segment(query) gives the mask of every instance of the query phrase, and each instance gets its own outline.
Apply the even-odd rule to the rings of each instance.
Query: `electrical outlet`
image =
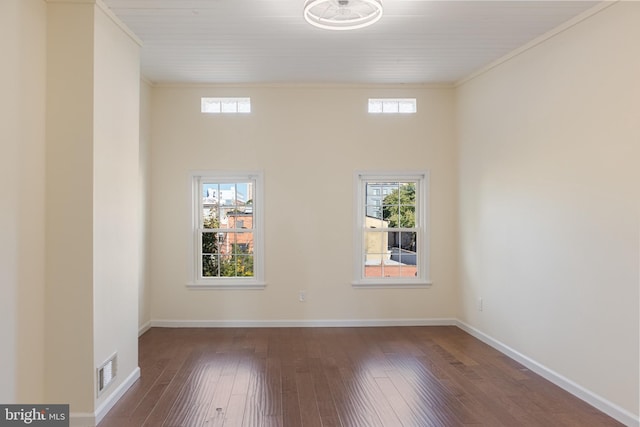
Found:
[[[481,297],[480,296],[477,300],[477,307],[478,311],[483,311],[483,298]]]
[[[305,302],[306,300],[306,291],[302,290],[300,291],[299,292],[299,301],[301,302]]]

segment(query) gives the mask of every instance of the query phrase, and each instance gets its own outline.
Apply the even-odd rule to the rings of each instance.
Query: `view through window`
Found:
[[[424,175],[381,176],[361,174],[358,181],[358,198],[359,202],[357,228],[359,230],[358,249],[361,262],[357,267],[358,271],[356,281],[376,283],[416,283],[426,280],[426,235],[425,231],[426,189],[426,180]]]
[[[212,175],[194,177],[194,193],[196,265],[195,279],[197,284],[222,283],[226,280],[230,283],[246,280],[262,280],[259,265],[261,252],[257,243],[261,237],[261,225],[259,219],[260,209],[256,202],[260,177],[256,175],[238,176],[220,176]]]
[[[240,277],[253,276],[253,240],[253,209],[251,195],[253,188],[253,182],[218,183],[202,182],[202,227],[201,231],[202,247],[202,277]]]

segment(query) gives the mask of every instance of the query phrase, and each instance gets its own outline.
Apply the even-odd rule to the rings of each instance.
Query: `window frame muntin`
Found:
[[[422,171],[355,171],[354,176],[354,197],[355,205],[354,210],[355,214],[354,221],[354,242],[353,275],[352,286],[367,288],[421,288],[431,286],[429,258],[429,202],[429,170]],[[371,181],[376,182],[407,182],[416,181],[416,208],[419,212],[415,228],[410,229],[401,227],[393,229],[394,231],[415,230],[417,234],[417,267],[418,277],[410,277],[366,278],[364,274],[365,270],[365,247],[364,238],[366,230],[364,218],[366,213],[366,184]]]
[[[264,289],[266,285],[264,273],[264,175],[262,171],[210,171],[194,171],[190,173],[189,178],[191,190],[190,195],[191,210],[189,255],[190,275],[187,287],[193,289]],[[253,249],[254,275],[250,277],[202,277],[202,235],[204,228],[199,228],[203,221],[203,207],[201,190],[203,182],[222,183],[230,183],[249,182],[254,181],[254,192],[252,201],[253,211],[253,224],[252,231],[254,236]]]

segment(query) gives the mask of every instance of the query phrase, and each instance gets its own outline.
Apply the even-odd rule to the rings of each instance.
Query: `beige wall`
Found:
[[[640,3],[621,2],[459,87],[457,117],[459,140],[462,320],[631,414],[638,414],[639,233],[640,133],[640,52],[635,41],[640,40]],[[483,298],[483,312],[477,309],[477,298]]]
[[[137,332],[140,256],[140,231],[139,202],[141,194],[139,184],[140,92],[139,45],[98,6],[95,10],[94,39],[93,172],[93,310],[94,368],[99,366],[117,351],[118,358],[118,376],[109,390],[101,395],[95,405],[100,406],[114,389],[128,377],[138,366]]]
[[[43,401],[44,352],[44,250],[45,196],[44,185],[45,133],[45,100],[43,96],[46,78],[46,6],[43,0],[2,0],[0,4],[0,51],[3,55],[0,70],[0,190],[2,205],[0,211],[0,327],[0,403],[27,403]]]
[[[456,311],[456,171],[452,90],[435,88],[327,87],[160,87],[153,88],[151,165],[150,264],[149,278],[152,284],[152,318],[156,320],[268,321],[361,320],[452,318]],[[353,275],[353,174],[355,170],[429,169],[431,176],[430,243],[433,287],[427,289],[355,289],[350,285]],[[259,291],[196,291],[187,289],[191,217],[189,172],[195,170],[235,170],[264,170],[265,190],[266,289]],[[251,96],[252,112],[247,115],[206,115],[199,112],[201,96]],[[367,97],[401,97],[417,97],[418,114],[402,116],[368,115]],[[300,289],[308,293],[304,304],[297,300]]]
[[[148,82],[140,81],[140,113],[139,162],[139,227],[140,255],[139,253],[140,266],[139,270],[138,315],[138,325],[141,330],[148,326],[151,319],[151,311],[150,307],[151,289],[150,284],[147,278],[148,270],[148,249],[149,245],[148,241],[150,224],[149,217],[150,193],[147,189],[149,185],[149,158],[151,123],[151,102],[152,90],[151,86]]]
[[[47,204],[46,241],[47,263],[46,318],[46,398],[48,402],[71,403],[71,412],[92,412],[94,407],[93,344],[93,222],[92,217],[93,179],[93,4],[48,3],[47,56],[47,165],[46,188]]]
[[[49,1],[48,5],[47,52],[47,102],[46,251],[47,255],[45,381],[47,402],[69,403],[72,414],[89,420],[120,383],[137,369],[137,345],[139,258],[139,163],[139,54],[137,45],[105,12],[100,4]],[[98,399],[96,395],[96,368],[117,350],[118,356],[118,376],[114,384]]]
[[[0,302],[0,340],[3,344],[0,354],[0,403],[71,403],[71,412],[92,414],[101,401],[96,399],[94,384],[96,359],[101,361],[117,349],[120,356],[120,382],[137,367],[137,313],[139,246],[138,241],[139,216],[137,209],[140,191],[138,181],[138,133],[139,73],[138,46],[115,25],[97,5],[37,0],[7,0],[0,3],[0,50],[3,54],[3,65],[0,69],[2,89],[0,132],[2,151],[0,158],[0,185],[2,196],[0,252],[2,295]]]

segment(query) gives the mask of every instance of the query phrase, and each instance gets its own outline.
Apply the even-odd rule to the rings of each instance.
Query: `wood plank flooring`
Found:
[[[199,426],[278,427],[377,427],[536,426],[547,427],[562,426],[589,427],[622,425],[454,326],[446,327],[310,328],[201,328],[188,329],[152,328],[139,339],[139,358],[141,377],[103,419],[98,427],[195,427]]]

